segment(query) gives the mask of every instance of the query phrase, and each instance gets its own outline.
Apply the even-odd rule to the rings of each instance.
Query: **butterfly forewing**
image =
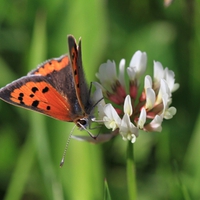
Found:
[[[81,40],[79,41],[79,45],[77,46],[76,42],[73,36],[68,36],[68,42],[70,55],[73,71],[76,92],[79,103],[82,109],[83,113],[89,114],[91,110],[89,109],[91,106],[91,101],[90,99],[88,86],[85,78],[82,64],[81,45]]]

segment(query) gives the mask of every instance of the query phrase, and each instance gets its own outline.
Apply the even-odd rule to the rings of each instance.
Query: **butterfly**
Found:
[[[91,118],[91,114],[94,106],[92,101],[90,97],[90,91],[87,84],[84,74],[82,63],[81,50],[81,39],[77,46],[75,38],[71,35],[68,36],[69,55],[64,55],[58,58],[55,58],[48,60],[41,64],[34,70],[28,73],[28,75],[18,79],[0,89],[0,99],[8,103],[24,108],[36,111],[43,114],[59,120],[70,122],[74,122],[80,129],[85,129],[88,125]]]

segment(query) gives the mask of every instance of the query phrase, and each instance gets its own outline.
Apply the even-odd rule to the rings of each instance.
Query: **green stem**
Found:
[[[136,178],[135,165],[134,161],[133,144],[130,142],[128,142],[127,149],[127,182],[128,188],[129,200],[136,200],[137,196],[136,182]]]

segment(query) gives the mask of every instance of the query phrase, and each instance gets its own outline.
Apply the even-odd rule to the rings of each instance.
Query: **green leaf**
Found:
[[[104,200],[111,200],[111,197],[108,185],[107,180],[105,180],[104,183]]]

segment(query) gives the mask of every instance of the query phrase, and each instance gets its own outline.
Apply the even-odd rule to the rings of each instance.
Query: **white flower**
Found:
[[[127,67],[127,72],[129,76],[130,80],[134,80],[135,78],[137,79],[145,72],[146,68],[147,60],[147,56],[145,52],[137,51],[133,56],[130,62],[130,64],[128,68]]]
[[[105,105],[105,101],[103,97],[102,90],[100,86],[97,82],[93,82],[93,85],[95,85],[96,89],[94,93],[92,98],[93,102],[97,102],[98,118],[103,119],[104,115],[105,115],[104,112],[104,108],[106,104]]]
[[[160,80],[164,78],[165,75],[162,64],[159,62],[154,61],[154,83],[156,87],[156,88],[160,86]]]
[[[155,103],[156,97],[154,90],[150,88],[147,88],[146,91],[146,101],[145,108],[148,110],[152,109]]]
[[[160,83],[161,79],[165,79],[171,92],[177,91],[176,90],[179,88],[179,84],[177,83],[175,83],[175,75],[173,71],[168,69],[169,68],[165,68],[165,70],[160,62],[158,62],[154,61],[154,84],[155,89],[159,88],[160,87]]]
[[[176,108],[172,107],[169,108],[169,106],[171,103],[171,99],[168,98],[168,95],[163,95],[162,99],[163,103],[163,111],[161,115],[163,116],[163,118],[167,119],[171,119],[176,113]]]
[[[108,129],[112,129],[112,131],[113,131],[118,128],[119,128],[120,124],[121,124],[121,120],[119,116],[116,111],[111,104],[107,104],[104,108],[105,117],[104,115],[103,120],[105,125]]]
[[[169,87],[170,91],[172,92],[176,91],[179,87],[179,84],[177,83],[175,83],[175,75],[173,71],[168,69],[169,68],[165,68],[165,78]]]
[[[163,119],[161,116],[157,115],[156,115],[154,119],[148,124],[145,126],[145,130],[150,131],[161,132],[162,130],[162,126],[161,126]]]
[[[124,76],[125,64],[125,59],[123,59],[120,61],[119,68],[119,81],[124,88],[125,88],[125,80]]]
[[[164,79],[161,79],[160,82],[160,87],[158,95],[157,94],[156,104],[158,104],[162,102],[164,96],[167,100],[167,103],[169,99],[170,101],[171,93],[167,83]]]
[[[103,86],[107,89],[111,91],[112,91],[112,85],[115,84],[115,83],[117,79],[116,66],[114,60],[112,63],[109,59],[106,63],[101,64],[99,68],[99,72],[96,75],[97,77],[100,81]]]
[[[175,107],[172,107],[168,108],[166,111],[165,109],[164,115],[165,120],[166,119],[170,119],[175,115],[177,111]]]
[[[128,114],[124,114],[123,118],[122,119],[120,127],[119,132],[122,136],[123,140],[130,140],[133,144],[136,140],[137,135],[138,137],[138,128],[136,128],[132,122],[131,122]]]
[[[137,126],[138,128],[143,129],[144,125],[146,121],[146,111],[144,107],[143,107],[140,114]]]
[[[127,115],[131,116],[133,111],[132,106],[130,95],[127,95],[124,101],[124,113],[129,114]]]
[[[147,89],[148,88],[152,88],[152,78],[148,75],[146,75],[145,78],[144,88]]]
[[[94,83],[97,90],[95,93],[95,101],[98,102],[97,107],[100,118],[99,122],[103,122],[108,129],[112,129],[112,134],[109,138],[108,135],[102,136],[100,141],[106,141],[114,136],[118,134],[122,135],[123,140],[129,140],[133,143],[135,142],[140,130],[152,132],[154,131],[159,132],[162,130],[162,125],[163,119],[171,119],[176,113],[176,108],[170,106],[172,102],[172,93],[179,88],[179,84],[175,83],[175,73],[167,68],[164,69],[161,63],[154,61],[154,78],[152,79],[150,75],[146,75],[144,81],[144,87],[142,90],[139,78],[142,76],[146,69],[147,60],[147,56],[145,52],[137,51],[133,56],[128,67],[125,69],[125,60],[121,59],[118,71],[114,62],[108,61],[100,66],[99,72],[96,74],[102,84]],[[102,92],[99,90],[103,90],[103,94],[111,103],[107,104],[101,100],[102,96]],[[125,70],[127,70],[128,80],[125,80]],[[112,102],[115,105],[115,109],[111,104]],[[126,82],[127,83],[128,88],[126,88]]]

